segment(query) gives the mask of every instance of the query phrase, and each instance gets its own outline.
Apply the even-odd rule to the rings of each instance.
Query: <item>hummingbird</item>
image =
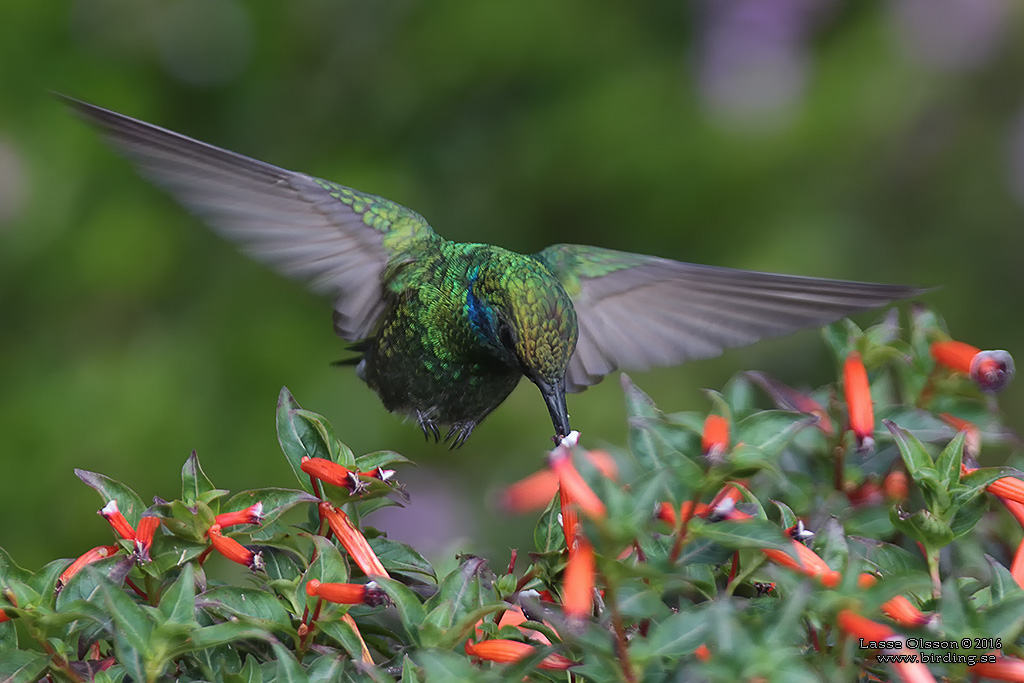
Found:
[[[388,199],[259,161],[86,102],[59,95],[72,110],[95,127],[143,175],[249,255],[282,274],[306,282],[313,291],[334,298],[334,332],[351,344],[357,376],[377,393],[386,410],[415,418],[426,437],[440,440],[439,425],[449,427],[444,441],[461,447],[477,425],[507,398],[523,377],[539,387],[558,440],[571,432],[565,394],[583,391],[617,369],[642,370],[716,356],[727,349],[813,327],[925,291],[919,288],[737,270],[583,245],[556,244],[529,255],[482,243],[458,243],[440,237],[420,214]]]

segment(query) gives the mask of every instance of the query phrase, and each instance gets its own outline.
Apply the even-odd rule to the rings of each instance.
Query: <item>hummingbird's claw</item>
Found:
[[[476,426],[476,422],[464,422],[453,424],[444,439],[445,443],[451,440],[450,451],[462,446],[469,437]]]

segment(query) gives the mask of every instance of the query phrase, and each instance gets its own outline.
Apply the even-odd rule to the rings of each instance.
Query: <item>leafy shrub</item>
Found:
[[[1021,647],[1024,619],[1024,552],[1004,508],[1024,525],[1024,482],[1016,469],[975,467],[980,445],[1010,441],[986,389],[1005,383],[1013,371],[1008,355],[951,342],[938,316],[920,307],[912,312],[908,339],[901,338],[894,312],[863,332],[847,320],[824,330],[844,383],[801,393],[759,372],[741,373],[720,392],[708,391],[713,415],[662,412],[624,376],[629,425],[628,448],[609,453],[583,450],[568,439],[551,451],[547,468],[506,489],[504,504],[511,510],[542,508],[528,559],[496,570],[480,557],[462,556],[456,570],[439,579],[421,554],[363,524],[375,509],[403,501],[392,468],[408,460],[389,451],[355,457],[320,415],[301,409],[285,388],[277,412],[278,441],[302,488],[266,488],[232,494],[209,481],[194,453],[183,466],[181,499],[147,504],[131,488],[99,474],[78,470],[80,479],[99,493],[117,542],[29,573],[0,550],[0,676],[4,680],[269,681],[738,680],[787,681],[964,678],[971,675],[1024,681]],[[207,580],[206,564],[230,561],[248,566],[234,583]]]

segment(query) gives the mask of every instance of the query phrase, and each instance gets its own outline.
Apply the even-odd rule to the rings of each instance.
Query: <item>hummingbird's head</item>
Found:
[[[482,268],[471,278],[466,308],[472,326],[494,356],[506,364],[517,368],[539,388],[547,404],[558,437],[566,436],[570,431],[565,399],[565,376],[568,363],[575,349],[578,331],[575,309],[563,286],[541,265],[524,267],[501,268],[500,273]]]

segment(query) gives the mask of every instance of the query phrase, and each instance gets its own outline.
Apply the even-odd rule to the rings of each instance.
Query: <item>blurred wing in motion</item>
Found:
[[[548,247],[535,256],[562,282],[574,302],[579,326],[579,339],[567,371],[566,390],[576,392],[596,383],[615,369],[640,370],[717,356],[725,349],[747,345],[765,338],[780,336],[805,328],[821,326],[858,311],[874,308],[898,299],[916,295],[926,290],[912,287],[864,283],[765,273],[683,263],[661,258],[585,246],[560,244]]]
[[[335,328],[340,337],[353,341],[368,337],[384,307],[381,274],[390,260],[403,258],[402,253],[414,242],[434,240],[435,234],[421,215],[389,200],[267,164],[84,102],[60,96],[76,113],[102,131],[115,148],[131,160],[145,177],[164,189],[223,236],[239,244],[250,255],[287,276],[308,282],[313,290],[335,297]]]

